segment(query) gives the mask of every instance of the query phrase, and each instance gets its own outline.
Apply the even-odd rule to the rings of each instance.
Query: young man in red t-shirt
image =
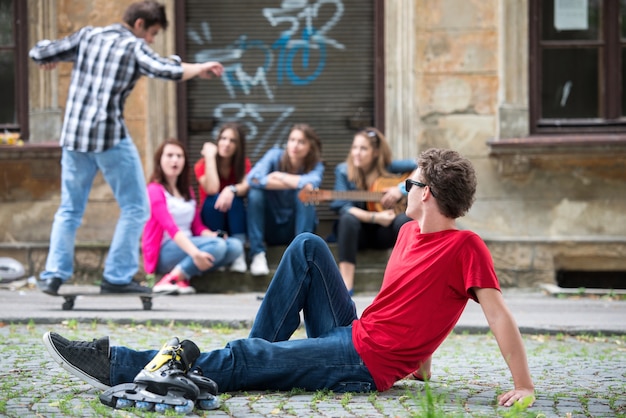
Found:
[[[337,392],[354,391],[387,390],[398,380],[419,369],[419,376],[429,376],[430,357],[455,326],[469,299],[479,302],[512,375],[514,388],[498,396],[499,405],[509,406],[525,397],[534,397],[534,389],[520,332],[502,297],[491,257],[485,244],[474,232],[457,230],[455,220],[469,210],[473,202],[476,188],[476,177],[471,162],[452,150],[432,149],[419,155],[417,171],[407,180],[408,202],[406,214],[414,220],[403,226],[389,261],[380,292],[359,319],[331,252],[321,238],[309,233],[297,236],[286,251],[266,294],[248,338],[232,341],[223,349],[200,353],[194,364],[218,384],[222,391],[252,390],[329,389]],[[101,389],[131,381],[155,355],[157,351],[137,351],[124,347],[109,347],[107,336],[89,343],[69,341],[55,333],[46,333],[44,342],[54,359],[70,372]],[[300,310],[304,313],[307,339],[289,339],[300,323]]]

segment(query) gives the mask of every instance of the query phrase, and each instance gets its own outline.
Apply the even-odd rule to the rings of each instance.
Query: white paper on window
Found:
[[[554,0],[554,25],[557,30],[588,30],[588,0]]]

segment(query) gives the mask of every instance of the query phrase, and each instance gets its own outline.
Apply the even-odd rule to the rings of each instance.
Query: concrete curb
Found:
[[[252,324],[261,301],[262,293],[202,294],[179,296],[161,296],[153,299],[152,310],[144,310],[139,298],[87,297],[77,299],[73,310],[62,310],[63,298],[49,296],[29,287],[17,290],[0,289],[0,321],[7,323],[22,323],[51,324],[64,322],[138,324],[142,323],[163,324],[177,323],[210,326],[220,323],[235,327],[248,327]],[[522,332],[529,334],[587,334],[626,335],[626,301],[615,298],[593,296],[589,297],[578,296],[562,298],[551,296],[540,290],[503,289],[503,295]],[[488,326],[479,304],[470,301],[456,327],[457,332],[481,333],[488,331]],[[354,298],[359,314],[370,304],[375,294],[357,294]],[[70,291],[69,286],[64,291]]]

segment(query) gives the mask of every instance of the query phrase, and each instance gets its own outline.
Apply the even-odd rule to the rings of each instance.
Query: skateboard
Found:
[[[67,290],[67,288],[73,286],[66,286],[65,292],[63,288],[57,295],[51,295],[58,297],[63,297],[64,301],[62,304],[62,310],[73,310],[76,299],[80,296],[91,297],[114,297],[118,298],[133,297],[138,297],[142,304],[144,310],[151,310],[152,306],[152,298],[163,295],[165,293],[100,293],[100,288],[93,286],[81,286],[74,290]]]

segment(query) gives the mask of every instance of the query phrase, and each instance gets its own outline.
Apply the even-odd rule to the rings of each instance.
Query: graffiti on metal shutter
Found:
[[[268,23],[268,28],[275,28],[281,30],[273,42],[250,38],[243,32],[227,46],[219,48],[211,48],[212,39],[210,25],[207,21],[200,24],[199,30],[189,29],[188,36],[197,44],[203,47],[194,53],[195,62],[218,61],[224,65],[225,71],[221,80],[231,102],[218,104],[213,110],[213,117],[222,122],[237,122],[247,127],[249,134],[247,139],[256,141],[255,147],[247,152],[253,158],[269,146],[276,145],[269,143],[276,138],[285,138],[292,122],[288,119],[296,110],[294,103],[275,103],[275,95],[269,79],[279,86],[285,84],[296,86],[311,85],[322,74],[327,63],[327,47],[345,51],[345,45],[330,35],[329,31],[340,22],[344,12],[344,6],[342,0],[319,0],[311,4],[306,0],[286,0],[277,8],[262,8],[261,13]],[[268,102],[260,103],[243,102],[237,99],[249,96],[254,88],[261,88]],[[246,69],[243,64],[245,59],[254,55],[254,62],[259,63],[252,69]],[[326,19],[318,23],[321,7],[326,7]],[[262,121],[266,127],[262,133],[258,126]],[[333,8],[332,12],[328,14],[328,8]]]

